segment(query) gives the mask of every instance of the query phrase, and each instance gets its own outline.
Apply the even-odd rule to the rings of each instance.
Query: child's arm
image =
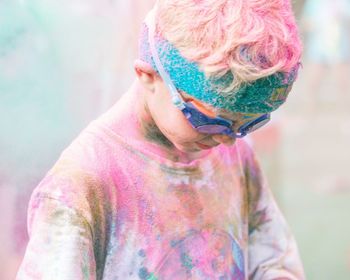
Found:
[[[249,246],[248,250],[249,254],[249,279],[288,280],[299,280],[304,279],[303,268],[299,256],[295,241],[271,193],[264,180],[259,166],[251,152],[245,170],[249,194]]]
[[[84,279],[91,280],[96,279],[95,262],[92,240],[92,232],[89,225],[82,215],[74,209],[68,207],[58,200],[52,198],[36,196],[31,201],[28,213],[28,223],[30,239],[24,258],[16,279],[19,280],[80,280]]]

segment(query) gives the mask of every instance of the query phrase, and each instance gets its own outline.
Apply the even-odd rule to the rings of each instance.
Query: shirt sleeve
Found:
[[[23,261],[17,275],[17,280],[81,280],[85,279],[92,280],[96,279],[96,268],[93,247],[92,236],[92,232],[88,223],[78,211],[67,206],[60,201],[56,199],[44,196],[36,195],[30,202],[28,213],[28,227],[30,238]]]
[[[285,220],[274,199],[270,190],[267,186],[254,155],[250,153],[251,155],[248,163],[245,168],[245,172],[247,180],[249,213],[248,217],[249,221],[249,232],[248,261],[249,279],[254,280],[271,280],[275,279],[298,280],[305,279],[303,270],[295,240]]]

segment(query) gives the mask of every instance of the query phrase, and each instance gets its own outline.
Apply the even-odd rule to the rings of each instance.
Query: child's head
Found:
[[[241,96],[237,91],[249,83],[258,80],[258,87],[261,92],[251,89],[249,93],[249,98],[259,101],[271,95],[271,90],[263,90],[271,84],[277,83],[271,75],[277,72],[291,73],[299,62],[301,53],[301,45],[291,7],[288,0],[253,1],[249,0],[208,0],[204,1],[188,0],[173,0],[169,1],[160,0],[156,4],[155,19],[157,26],[160,55],[176,86],[193,96],[207,103],[226,109],[231,109],[224,105],[225,101],[217,101],[210,90],[196,91],[193,87],[208,88],[207,80],[221,78],[217,83],[209,83],[215,87],[217,95],[226,97]],[[151,62],[151,57],[147,45],[147,27],[143,31],[141,42],[141,59]],[[196,71],[190,62],[194,62],[201,72]],[[187,61],[182,61],[176,56],[178,54]],[[270,80],[261,80],[261,78],[270,76]],[[233,99],[227,101],[233,104]],[[258,107],[255,111],[259,111]]]
[[[160,0],[157,5],[156,20],[159,33],[179,50],[184,57],[199,64],[201,69],[209,76],[224,75],[227,71],[231,70],[235,78],[229,87],[239,87],[242,83],[254,81],[280,71],[289,72],[300,61],[301,46],[294,18],[289,0],[172,0],[168,1]]]
[[[269,113],[279,107],[285,100],[297,73],[301,52],[301,45],[289,0],[267,0],[263,1],[249,0],[159,0],[151,16],[154,20],[155,30],[154,38],[156,51],[165,70],[170,77],[171,82],[178,91],[217,109],[222,109],[233,113],[256,114]],[[140,58],[147,63],[158,73],[160,73],[150,48],[149,31],[153,21],[149,19],[142,32]]]

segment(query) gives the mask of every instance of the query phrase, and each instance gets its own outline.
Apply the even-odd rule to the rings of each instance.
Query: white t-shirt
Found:
[[[295,242],[263,179],[253,153],[244,141],[238,141],[231,148],[221,145],[213,149],[204,157],[186,164],[170,161],[150,151],[145,143],[123,138],[102,118],[92,123],[63,153],[58,161],[32,194],[28,212],[28,224],[30,239],[24,259],[17,276],[17,280],[68,280],[92,279],[114,280],[139,279],[156,280],[211,279],[278,279],[304,279],[303,272]]]

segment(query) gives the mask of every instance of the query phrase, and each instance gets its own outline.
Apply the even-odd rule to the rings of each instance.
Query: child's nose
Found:
[[[236,139],[231,137],[227,135],[219,134],[215,134],[217,135],[213,135],[212,138],[215,141],[221,144],[228,145],[233,145],[235,143]]]

